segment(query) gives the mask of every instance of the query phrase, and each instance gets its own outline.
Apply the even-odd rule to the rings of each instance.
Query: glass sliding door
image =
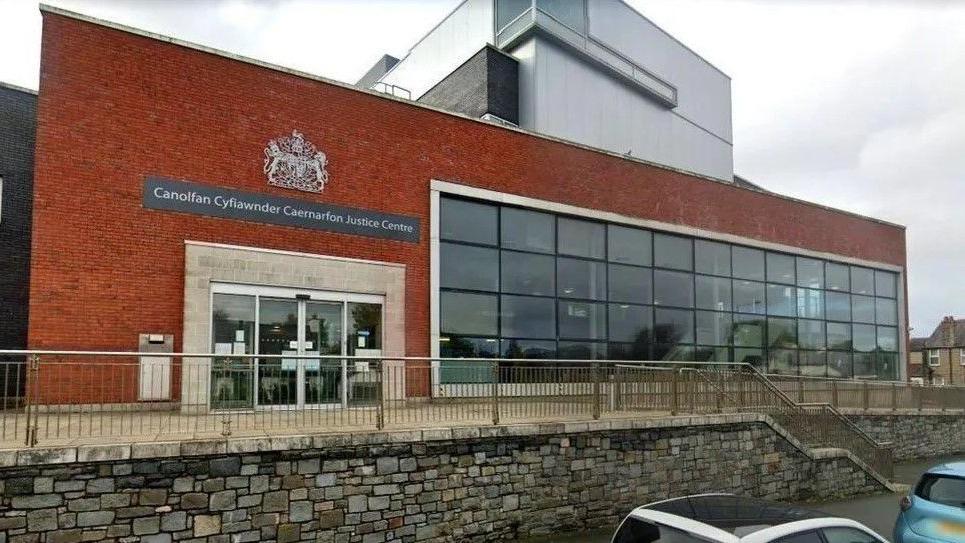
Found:
[[[344,343],[344,304],[339,302],[306,302],[304,337],[305,355],[342,355]],[[319,359],[317,360],[304,360],[304,384],[305,404],[330,404],[341,403],[343,376],[343,360]]]
[[[258,354],[267,355],[298,355],[300,350],[299,337],[299,301],[261,298],[259,305],[259,327]],[[263,358],[258,360],[258,404],[264,406],[298,405],[298,370],[299,362],[297,358]]]
[[[212,298],[212,352],[218,354],[255,354],[255,318],[256,312],[255,297],[243,295],[215,293]],[[216,358],[212,360],[210,397],[212,409],[234,409],[251,408],[254,404],[253,388],[254,382],[252,369],[254,365],[254,359],[226,358]],[[188,375],[188,379],[201,377]]]

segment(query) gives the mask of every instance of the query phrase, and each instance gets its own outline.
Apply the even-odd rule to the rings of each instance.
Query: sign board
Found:
[[[147,177],[144,183],[143,204],[145,208],[189,213],[201,215],[374,237],[418,243],[420,238],[419,218],[414,217],[332,205],[303,200],[235,190],[183,181],[177,181],[156,177]]]

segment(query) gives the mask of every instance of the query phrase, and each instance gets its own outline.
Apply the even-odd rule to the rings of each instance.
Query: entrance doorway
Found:
[[[374,402],[377,398],[378,377],[367,362],[332,359],[294,358],[306,356],[321,355],[380,357],[382,347],[382,320],[384,300],[381,296],[231,284],[211,284],[212,353],[223,354],[277,355],[281,358],[213,359],[210,402],[212,409],[271,409],[356,406]]]

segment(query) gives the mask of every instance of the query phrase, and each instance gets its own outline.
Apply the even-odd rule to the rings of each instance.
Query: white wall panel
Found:
[[[486,44],[493,41],[494,2],[490,0],[466,0],[435,28],[409,51],[406,57],[401,60],[398,65],[380,80],[385,83],[400,86],[410,91],[413,101],[418,98],[469,58]]]

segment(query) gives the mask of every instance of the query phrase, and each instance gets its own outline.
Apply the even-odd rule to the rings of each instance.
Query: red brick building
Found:
[[[775,194],[730,184],[450,113],[335,82],[45,7],[38,112],[28,346],[34,349],[138,350],[142,334],[170,335],[175,352],[313,353],[400,356],[440,355],[716,359],[747,360],[773,371],[819,375],[901,377],[906,349],[905,228]],[[520,256],[547,257],[557,285],[530,292],[535,276],[509,286]],[[333,391],[308,391],[300,383],[316,368],[285,367],[292,402],[310,403]],[[201,404],[219,395],[217,383],[183,384],[174,376],[170,397],[189,396]],[[278,403],[278,393],[245,391],[220,406]],[[584,283],[589,272],[594,288],[568,302],[567,282]],[[280,185],[309,181],[324,189],[297,190],[268,182],[273,175]],[[628,288],[630,300],[617,293],[621,277],[643,277]],[[646,240],[639,261],[629,255],[633,239]],[[543,224],[551,224],[554,241],[541,247]],[[433,375],[436,385],[459,378],[441,371]],[[408,393],[425,392],[414,380]],[[486,263],[490,253],[505,265]]]

